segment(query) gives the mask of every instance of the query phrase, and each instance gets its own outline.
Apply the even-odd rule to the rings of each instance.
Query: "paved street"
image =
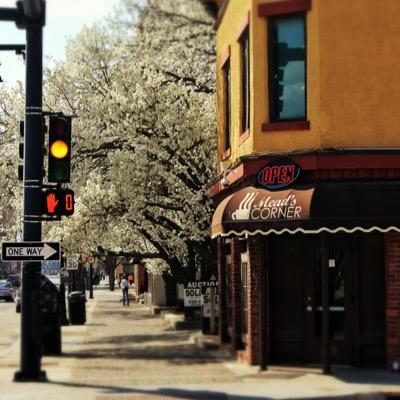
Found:
[[[49,383],[15,383],[11,382],[14,371],[18,368],[19,346],[14,341],[19,318],[12,307],[0,305],[1,327],[6,333],[2,338],[3,349],[0,359],[0,399],[88,399],[107,400],[154,399],[246,399],[321,398],[325,395],[341,395],[366,391],[400,391],[400,379],[397,375],[363,373],[353,376],[344,371],[340,379],[322,376],[318,370],[304,370],[273,368],[267,373],[258,373],[257,368],[245,366],[235,362],[222,352],[213,350],[201,350],[191,342],[192,331],[173,331],[161,317],[152,315],[143,305],[132,304],[128,307],[123,307],[119,300],[119,290],[113,293],[99,289],[95,294],[96,299],[87,301],[88,323],[84,326],[63,326],[63,355],[59,357],[45,357],[42,362],[49,379]],[[357,398],[383,399],[375,395]]]

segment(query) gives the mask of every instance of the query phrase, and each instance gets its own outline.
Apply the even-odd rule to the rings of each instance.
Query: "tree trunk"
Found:
[[[187,267],[187,275],[186,280],[190,281],[195,280],[196,272],[196,264],[195,249],[192,242],[188,241],[187,243],[186,241],[186,247],[187,245],[189,259]]]
[[[115,269],[113,257],[111,255],[107,255],[106,258],[106,263],[109,274],[109,287],[110,291],[114,291],[115,285]]]
[[[205,240],[207,241],[195,242],[194,243],[195,250],[199,257],[200,261],[202,275],[202,279],[209,279],[211,275],[216,276],[217,271],[217,267],[216,258],[217,260],[216,251],[216,244],[210,239]]]
[[[175,278],[167,272],[163,272],[162,276],[165,283],[166,293],[166,298],[167,306],[177,306],[178,302],[177,295],[176,287],[177,283]]]
[[[109,287],[110,291],[114,291],[115,285],[115,270],[112,265],[111,267],[110,265],[109,270]]]

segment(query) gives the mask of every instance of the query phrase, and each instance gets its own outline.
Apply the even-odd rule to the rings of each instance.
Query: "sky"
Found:
[[[113,11],[115,7],[119,4],[119,0],[46,0],[46,24],[43,32],[44,44],[43,42],[44,66],[49,65],[49,57],[58,60],[64,58],[65,54],[65,45],[67,39],[73,37],[86,25],[90,25],[95,22],[101,20]],[[0,83],[0,85],[5,84],[12,85],[18,80],[25,81],[25,69],[22,57],[11,51],[0,51],[0,75],[4,83]],[[25,30],[20,30],[16,28],[15,23],[6,21],[0,21],[0,44],[25,44]],[[0,7],[15,7],[16,1],[12,0],[0,0]]]

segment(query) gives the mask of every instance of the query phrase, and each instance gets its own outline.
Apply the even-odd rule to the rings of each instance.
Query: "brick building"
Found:
[[[261,365],[287,363],[322,365],[325,372],[329,372],[331,363],[392,368],[400,361],[400,186],[400,77],[396,72],[400,57],[394,50],[400,46],[400,1],[388,0],[378,5],[375,0],[226,0],[221,7],[216,25],[217,35],[217,88],[218,176],[208,192],[217,205],[212,224],[213,236],[217,241],[220,294],[220,340],[246,362]]]

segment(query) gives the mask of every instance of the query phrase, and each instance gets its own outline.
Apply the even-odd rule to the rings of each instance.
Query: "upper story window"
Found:
[[[281,16],[272,16],[268,18],[269,33],[269,41],[268,45],[269,55],[269,90],[270,122],[301,120],[306,120],[306,54],[305,31],[305,15],[303,14],[293,14]]]
[[[231,145],[231,74],[230,61],[228,58],[223,67],[224,83],[224,104],[225,126],[224,125],[225,132],[225,137],[224,150],[230,149]]]
[[[241,129],[242,133],[250,128],[250,64],[249,45],[250,47],[249,29],[247,28],[243,33],[240,38],[241,63],[242,81],[242,94],[241,99],[242,103],[241,107],[242,111],[241,125]]]

